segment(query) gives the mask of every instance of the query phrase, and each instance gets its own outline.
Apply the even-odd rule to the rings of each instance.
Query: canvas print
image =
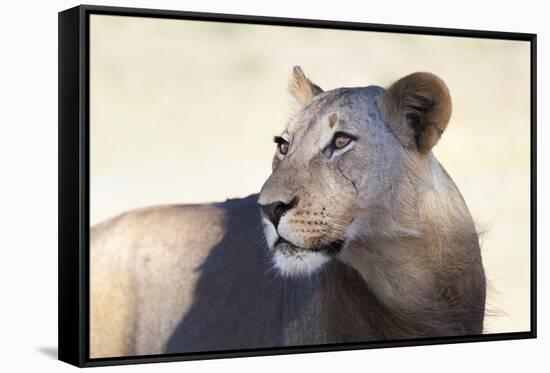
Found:
[[[89,20],[89,142],[90,157],[89,358],[125,357],[177,353],[197,353],[393,341],[530,331],[530,43],[523,41],[205,21],[151,17],[92,14]]]

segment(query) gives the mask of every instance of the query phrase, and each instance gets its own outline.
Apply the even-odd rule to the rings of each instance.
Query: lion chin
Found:
[[[344,240],[339,240],[325,246],[313,249],[306,249],[298,247],[289,242],[283,238],[279,238],[273,248],[272,261],[274,266],[280,274],[286,277],[297,277],[308,276],[316,272],[340,252],[344,244]]]
[[[273,255],[272,258],[273,263],[278,272],[285,277],[299,277],[311,275],[317,271],[326,263],[331,259],[323,253],[315,252],[299,249],[288,252],[276,250]]]

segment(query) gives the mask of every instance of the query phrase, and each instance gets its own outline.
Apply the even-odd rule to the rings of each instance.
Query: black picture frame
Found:
[[[536,108],[537,103],[536,78],[536,34],[393,25],[236,15],[163,10],[81,5],[59,13],[59,74],[59,242],[58,251],[59,271],[58,275],[59,287],[59,360],[81,367],[222,358],[377,348],[536,338],[537,323],[536,260]],[[162,18],[315,28],[372,31],[382,32],[525,41],[530,43],[531,59],[531,118],[530,136],[531,140],[531,182],[530,186],[531,218],[530,302],[531,312],[530,332],[499,333],[466,337],[445,337],[410,340],[396,340],[380,342],[354,343],[314,346],[287,347],[198,353],[186,353],[89,359],[89,352],[89,202],[89,27],[89,17],[94,14]]]

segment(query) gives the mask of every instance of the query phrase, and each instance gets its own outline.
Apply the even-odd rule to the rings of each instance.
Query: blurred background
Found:
[[[490,333],[529,330],[530,186],[530,57],[529,43],[524,42],[334,30],[92,15],[90,25],[90,193],[91,223],[95,224],[127,210],[156,204],[212,202],[257,193],[271,172],[271,161],[275,147],[271,138],[281,132],[293,111],[287,87],[293,65],[300,65],[311,80],[326,90],[346,86],[388,85],[403,76],[416,71],[428,71],[438,75],[448,84],[453,100],[453,114],[448,130],[433,151],[459,187],[477,223],[488,230],[482,241],[482,254],[490,286],[485,330]]]

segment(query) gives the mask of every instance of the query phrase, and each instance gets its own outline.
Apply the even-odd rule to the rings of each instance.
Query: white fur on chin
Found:
[[[298,277],[311,275],[319,269],[331,259],[323,254],[318,252],[299,250],[281,252],[274,249],[275,242],[277,241],[278,235],[276,230],[269,220],[264,217],[262,219],[262,223],[267,244],[272,252],[272,260],[274,267],[278,270],[280,274],[286,277]]]
[[[298,251],[290,253],[287,252],[283,253],[276,251],[273,254],[273,264],[284,277],[298,277],[310,275],[320,269],[323,265],[329,261],[329,258],[325,255],[321,253],[302,250],[298,250]]]

